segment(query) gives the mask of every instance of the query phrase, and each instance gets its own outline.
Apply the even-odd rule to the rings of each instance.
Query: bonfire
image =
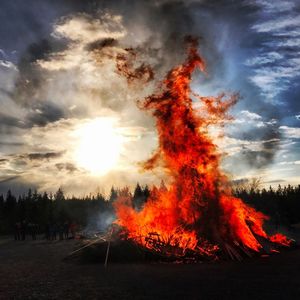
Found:
[[[126,189],[120,192],[119,198],[115,203],[115,209],[117,218],[116,223],[120,226],[123,238],[133,242],[143,249],[166,256],[183,257],[187,256],[217,258],[223,255],[239,260],[246,255],[251,256],[255,253],[263,253],[268,247],[268,251],[277,251],[278,246],[289,246],[291,241],[282,234],[268,235],[262,226],[268,217],[246,204],[240,199],[233,196],[228,178],[220,167],[222,157],[209,132],[212,125],[222,126],[231,119],[227,111],[237,102],[237,95],[228,96],[224,94],[217,97],[203,97],[194,93],[190,88],[193,72],[197,69],[205,73],[205,62],[198,53],[198,45],[195,39],[189,38],[187,44],[187,58],[185,62],[169,71],[158,92],[148,97],[139,104],[141,108],[151,113],[155,117],[159,143],[158,149],[150,159],[144,163],[144,169],[150,170],[159,166],[165,170],[170,180],[168,188],[159,189],[154,187],[145,205],[139,210],[135,210],[132,204],[130,194]]]

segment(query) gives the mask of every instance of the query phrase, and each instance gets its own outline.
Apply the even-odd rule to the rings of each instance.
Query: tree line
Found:
[[[108,196],[98,193],[95,195],[89,195],[82,197],[66,197],[61,187],[55,194],[46,192],[40,193],[34,190],[29,189],[27,193],[16,197],[11,190],[7,191],[6,195],[0,194],[0,234],[5,234],[12,233],[17,222],[23,222],[37,224],[42,231],[49,224],[61,224],[65,222],[74,222],[82,227],[89,226],[97,226],[98,218],[110,216],[112,220],[114,215],[113,202],[118,198],[119,189],[112,187]],[[132,196],[133,198],[133,203],[136,208],[140,208],[147,199],[150,193],[148,186],[142,187],[137,183]]]
[[[275,189],[270,186],[268,189],[264,188],[252,187],[244,187],[236,188],[234,192],[235,196],[240,197],[243,201],[269,216],[272,221],[288,226],[300,222],[300,185],[296,186],[292,186],[290,185],[282,187],[281,185],[277,185],[279,186]]]
[[[10,189],[5,195],[0,195],[0,234],[6,234],[11,233],[14,229],[15,222],[26,222],[36,224],[41,228],[45,227],[50,223],[55,223],[74,222],[83,227],[87,226],[96,227],[100,219],[110,217],[109,219],[113,221],[114,215],[113,203],[118,197],[119,189],[112,187],[108,196],[98,193],[95,195],[88,195],[84,197],[66,197],[62,189],[58,189],[57,193],[39,193],[35,190],[29,189],[26,194],[16,197]],[[285,225],[290,225],[300,222],[300,185],[294,187],[289,185],[283,187],[279,185],[276,189],[270,187],[269,189],[254,187],[234,187],[234,195],[260,211],[271,217],[272,221]],[[147,200],[150,194],[148,186],[143,187],[137,184],[132,194],[132,202],[135,209],[140,209]]]

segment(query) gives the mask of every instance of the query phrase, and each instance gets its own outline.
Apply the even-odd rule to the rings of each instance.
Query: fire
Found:
[[[236,103],[238,97],[234,95],[226,98],[224,94],[217,97],[201,97],[192,92],[190,86],[193,72],[197,69],[205,73],[205,63],[198,53],[196,40],[189,38],[188,43],[188,56],[185,62],[170,71],[163,82],[161,91],[146,98],[140,105],[145,110],[150,111],[155,118],[159,139],[159,146],[157,151],[145,164],[145,169],[152,169],[159,165],[165,168],[171,179],[171,184],[169,188],[153,189],[148,200],[140,211],[135,210],[132,206],[130,193],[128,189],[121,190],[119,198],[115,204],[117,222],[127,233],[128,238],[149,249],[160,251],[160,245],[168,246],[163,249],[180,249],[182,255],[189,251],[204,255],[216,257],[217,252],[224,251],[234,258],[240,258],[240,252],[246,253],[250,251],[259,252],[262,248],[261,239],[283,245],[289,245],[289,240],[282,235],[268,236],[263,227],[264,222],[268,217],[245,204],[242,200],[232,196],[227,177],[220,169],[221,156],[209,133],[209,126],[215,124],[222,126],[230,117],[228,113],[229,108]],[[200,101],[200,109],[196,110],[193,105],[193,99]]]

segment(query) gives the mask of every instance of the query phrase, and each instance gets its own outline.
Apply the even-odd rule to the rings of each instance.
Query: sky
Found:
[[[97,0],[1,0],[0,5],[0,141],[0,193],[6,193],[7,189],[12,189],[16,194],[25,192],[29,187],[42,191],[55,191],[60,187],[69,195],[81,195],[98,192],[107,193],[111,186],[133,186],[137,183],[152,185],[169,178],[159,170],[144,173],[141,169],[141,162],[149,158],[158,144],[154,121],[149,114],[139,109],[137,103],[156,91],[159,83],[170,69],[183,61],[185,57],[183,41],[186,34],[199,38],[199,51],[206,62],[206,74],[194,73],[192,89],[202,96],[215,96],[221,93],[239,93],[240,99],[231,112],[235,120],[226,125],[224,139],[215,141],[223,154],[222,167],[231,180],[260,178],[263,185],[300,184],[300,102],[298,98],[300,93],[300,2],[296,0],[188,0],[184,1],[162,0],[147,1],[143,0]],[[153,76],[149,72],[141,79],[137,79],[132,70],[147,70],[147,66],[153,70]],[[121,72],[119,66],[128,68],[127,73]]]

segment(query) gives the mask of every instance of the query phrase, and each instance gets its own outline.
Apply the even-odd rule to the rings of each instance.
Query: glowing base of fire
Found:
[[[170,237],[167,243],[157,232],[149,232],[148,236],[131,238],[123,235],[122,239],[125,240],[130,241],[146,252],[166,260],[172,261],[195,262],[206,260],[218,260],[224,258],[241,261],[245,257],[261,256],[264,257],[276,253],[280,253],[280,249],[291,247],[294,241],[287,239],[284,235],[278,234],[272,236],[269,240],[265,239],[261,239],[261,243],[262,245],[259,251],[255,251],[236,242],[232,244],[226,243],[224,242],[222,246],[213,244],[206,240],[202,239],[195,247],[191,248],[187,247],[183,248],[178,243],[178,238],[172,239]],[[126,232],[123,228],[122,233]]]

